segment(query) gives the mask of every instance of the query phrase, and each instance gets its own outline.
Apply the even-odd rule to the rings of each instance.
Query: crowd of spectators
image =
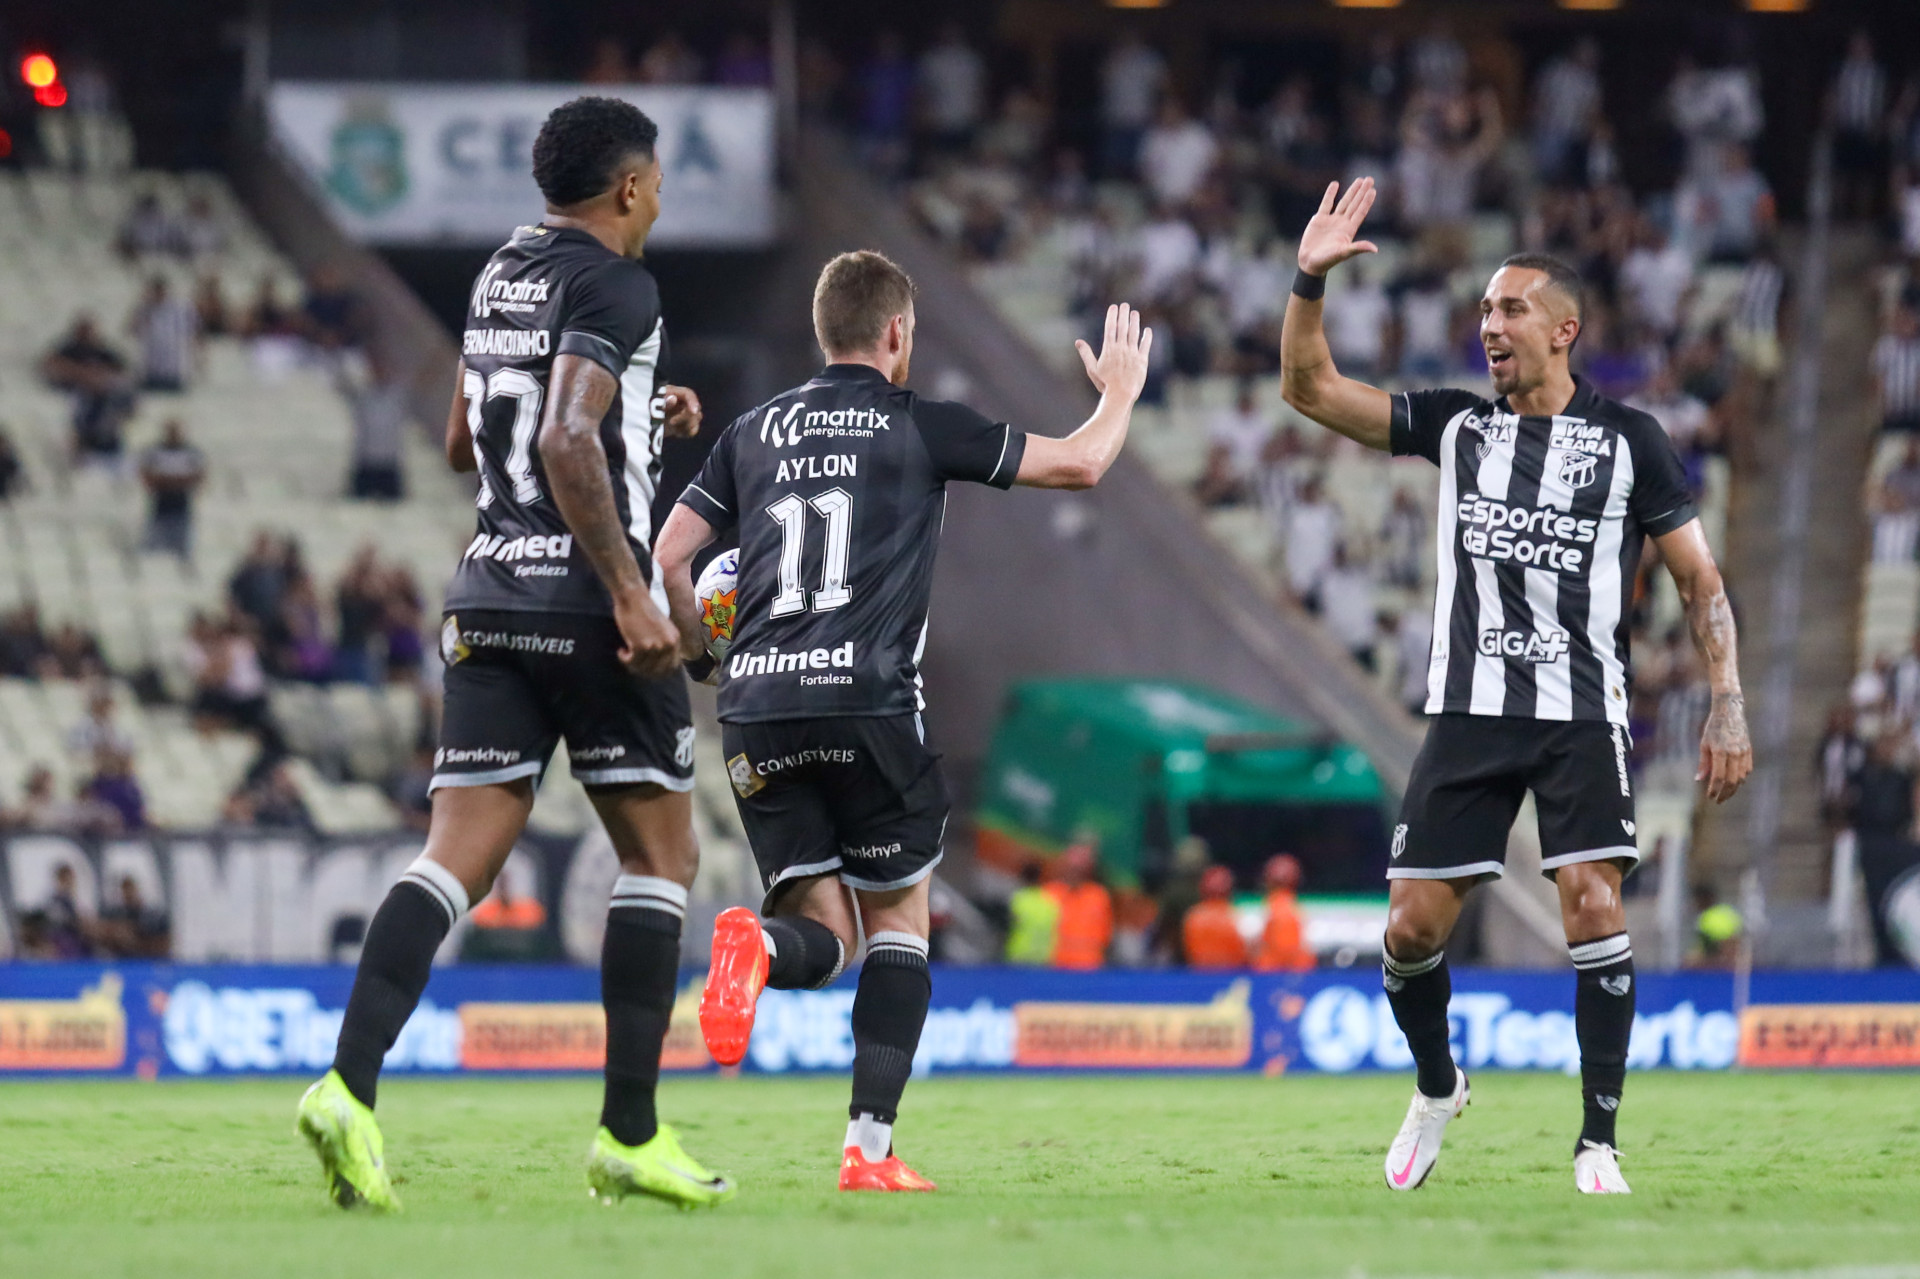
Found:
[[[223,606],[194,614],[178,657],[189,684],[184,706],[201,732],[238,731],[255,737],[259,752],[225,806],[224,819],[233,825],[311,830],[312,824],[290,771],[286,734],[271,710],[269,694],[273,680],[319,685],[341,682],[412,687],[430,709],[422,597],[409,568],[382,560],[373,546],[363,546],[326,592],[307,569],[297,540],[262,530],[228,579]],[[0,827],[105,835],[139,831],[147,826],[145,799],[134,771],[135,744],[117,721],[106,661],[89,635],[69,624],[44,632],[34,606],[26,605],[0,619],[0,678],[88,682],[87,715],[69,732],[67,746],[79,779],[71,795],[57,794],[55,773],[43,764],[28,771],[20,804],[0,812]],[[405,821],[416,823],[425,818],[425,789],[431,763],[417,752],[385,782]],[[167,701],[166,682],[151,672],[124,672],[153,700]]]
[[[1473,53],[1443,19],[1409,42],[1376,35],[1318,74],[1288,74],[1260,101],[1244,98],[1224,63],[1202,94],[1178,83],[1164,54],[1136,34],[1121,35],[1103,56],[1094,103],[1047,103],[1031,84],[995,78],[990,68],[1008,65],[952,24],[915,57],[898,38],[882,32],[848,83],[848,113],[865,161],[902,187],[925,226],[970,262],[1017,262],[1040,250],[1067,260],[1064,311],[1089,332],[1110,300],[1133,300],[1160,334],[1145,402],[1163,404],[1182,379],[1237,377],[1234,399],[1205,420],[1205,462],[1193,494],[1205,508],[1255,507],[1269,530],[1279,581],[1409,705],[1421,704],[1431,625],[1418,589],[1429,553],[1430,518],[1413,492],[1392,492],[1376,527],[1360,527],[1330,492],[1329,469],[1349,446],[1285,416],[1270,393],[1296,237],[1329,183],[1371,174],[1383,189],[1368,230],[1391,251],[1346,266],[1325,307],[1329,345],[1344,373],[1385,384],[1480,383],[1485,367],[1476,332],[1487,242],[1554,253],[1577,264],[1590,289],[1577,366],[1601,390],[1653,413],[1669,430],[1699,491],[1715,454],[1741,455],[1743,426],[1762,410],[1781,364],[1779,333],[1788,294],[1776,247],[1774,192],[1751,158],[1765,119],[1757,71],[1731,48],[1712,59],[1677,56],[1663,103],[1673,180],[1631,187],[1604,91],[1608,61],[1629,52],[1574,38],[1519,77],[1482,74],[1483,64],[1521,66],[1521,57],[1484,58],[1489,35],[1475,32]],[[1088,145],[1063,121],[1097,119],[1097,142]]]
[[[1855,36],[1834,79],[1828,107],[1834,131],[1835,213],[1880,228],[1886,253],[1876,300],[1879,332],[1867,358],[1879,460],[1867,484],[1866,505],[1871,517],[1870,564],[1909,567],[1920,557],[1920,69],[1890,67],[1866,35]],[[1878,901],[1895,872],[1907,863],[1919,829],[1915,782],[1920,772],[1920,619],[1910,619],[1908,651],[1872,654],[1851,682],[1845,702],[1832,708],[1815,762],[1825,826],[1834,838],[1851,840],[1870,901]],[[1879,963],[1906,962],[1874,909],[1876,950]],[[1866,611],[1874,611],[1872,572]]]
[[[762,87],[772,85],[773,69],[767,46],[757,33],[743,28],[731,32],[710,58],[698,51],[679,30],[669,29],[637,48],[620,37],[608,35],[596,41],[580,78],[587,83],[599,85],[645,84],[650,85],[688,85],[704,83],[737,87]]]
[[[165,959],[171,951],[171,919],[165,911],[148,903],[137,877],[123,874],[112,890],[111,902],[94,913],[81,904],[77,874],[72,866],[64,863],[55,868],[52,890],[38,906],[22,911],[18,919],[18,958],[31,961],[79,961],[93,959]]]
[[[209,199],[192,194],[176,209],[151,191],[136,196],[115,237],[120,255],[148,280],[124,327],[127,346],[116,344],[93,314],[79,313],[39,361],[40,378],[71,401],[68,465],[135,477],[146,493],[147,512],[137,549],[193,561],[195,502],[208,477],[208,458],[189,433],[193,401],[178,396],[199,382],[207,339],[243,342],[257,374],[272,379],[295,367],[319,367],[330,377],[352,414],[354,445],[345,491],[351,497],[394,500],[402,497],[401,452],[408,419],[404,396],[368,345],[365,309],[340,269],[324,264],[305,278],[299,303],[286,302],[280,280],[264,275],[249,302],[230,302],[220,271],[230,232]],[[268,710],[271,681],[417,683],[424,659],[422,598],[409,572],[365,548],[325,592],[305,567],[296,541],[262,532],[229,580],[222,606],[196,615],[179,643],[187,709],[201,730],[236,729],[259,739],[259,755],[226,805],[226,820],[240,825],[312,828],[287,764],[285,738]],[[6,824],[97,835],[136,831],[147,823],[130,741],[100,727],[112,723],[108,676],[127,676],[143,700],[167,701],[178,692],[157,670],[110,671],[97,638],[70,619],[47,626],[34,604],[0,615],[0,678],[89,682],[103,690],[90,697],[90,742],[71,751],[72,793],[63,795],[53,768],[29,769],[20,805],[0,816]],[[9,434],[0,428],[0,501],[24,489],[28,473]],[[135,451],[126,430],[147,395],[168,406],[156,438]],[[195,281],[188,297],[175,287],[183,273]]]
[[[384,474],[349,477],[352,496],[399,497],[395,432],[388,426],[395,400],[387,370],[373,370],[362,348],[368,325],[363,306],[338,267],[323,264],[307,276],[298,306],[283,300],[281,282],[271,275],[262,276],[250,301],[231,301],[219,268],[229,240],[226,227],[206,196],[191,196],[180,211],[170,210],[156,193],[137,196],[115,239],[130,268],[147,274],[147,284],[122,326],[132,354],[115,343],[96,315],[81,311],[42,356],[39,369],[43,383],[71,399],[69,460],[76,466],[100,465],[118,470],[125,464],[125,432],[144,394],[168,395],[191,389],[203,372],[205,340],[224,337],[245,343],[256,371],[271,381],[295,367],[315,364],[334,370],[355,417],[356,467],[365,458]],[[7,495],[21,469],[9,441],[0,450],[14,465],[0,465],[0,500]],[[181,266],[195,277],[190,295],[175,287]],[[181,495],[178,485],[163,485],[175,500]],[[172,506],[178,523],[178,500],[157,504]],[[156,549],[177,549],[169,540]]]

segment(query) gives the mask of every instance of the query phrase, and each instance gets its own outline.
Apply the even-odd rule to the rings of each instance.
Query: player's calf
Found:
[[[606,1058],[602,1126],[623,1146],[640,1147],[651,1140],[658,1128],[655,1102],[662,1046],[671,1016],[677,982],[681,930],[688,890],[670,879],[624,873],[614,882],[602,952],[603,1005],[606,1019]]]
[[[438,863],[424,856],[416,860],[389,892],[369,926],[337,1043],[334,1067],[347,1091],[366,1108],[374,1106],[381,1063],[416,1007],[429,978],[433,956],[469,904],[467,892],[457,876]]]
[[[912,933],[887,930],[870,935],[868,955],[862,970],[851,1017],[855,1051],[850,1121],[844,1143],[840,1184],[842,1190],[933,1190],[933,1184],[912,1171],[892,1153],[892,1130],[930,1003],[931,988],[927,940]]]
[[[1389,1188],[1412,1191],[1424,1183],[1439,1157],[1447,1125],[1465,1109],[1470,1097],[1466,1076],[1452,1060],[1447,1012],[1451,991],[1450,974],[1443,949],[1416,960],[1397,959],[1390,947],[1407,941],[1389,935],[1389,951],[1383,956],[1383,985],[1396,1018],[1414,1055],[1417,1071],[1416,1092],[1386,1158],[1384,1172]]]
[[[1612,1150],[1615,1146],[1617,1115],[1620,1106],[1635,1007],[1634,966],[1629,936],[1624,932],[1568,946],[1577,974],[1575,1021],[1581,1056],[1583,1124],[1576,1152],[1591,1146]]]

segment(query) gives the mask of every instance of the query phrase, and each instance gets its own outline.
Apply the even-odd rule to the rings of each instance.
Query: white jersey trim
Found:
[[[1438,714],[1444,712],[1447,678],[1450,662],[1452,604],[1457,587],[1457,562],[1455,550],[1458,497],[1458,469],[1453,461],[1459,430],[1469,414],[1464,411],[1455,415],[1443,432],[1438,452],[1441,473],[1439,490],[1436,582],[1429,664],[1427,714]]]
[[[653,401],[657,384],[657,365],[662,346],[664,322],[658,319],[652,331],[635,351],[620,379],[623,405],[621,432],[626,448],[625,475],[629,505],[627,533],[642,547],[651,548],[652,528],[651,504],[656,491],[651,469],[655,460],[654,445]]]
[[[1601,697],[1608,723],[1627,725],[1626,674],[1614,636],[1622,617],[1623,587],[1621,568],[1622,536],[1634,477],[1633,454],[1622,437],[1617,448],[1610,487],[1593,550],[1594,560],[1589,581],[1588,640],[1601,668],[1602,682]]]

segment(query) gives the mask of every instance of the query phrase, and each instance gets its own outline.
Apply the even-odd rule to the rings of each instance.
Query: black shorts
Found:
[[[635,678],[617,660],[622,639],[612,618],[587,615],[464,610],[445,615],[441,635],[442,656],[446,664],[440,743],[429,788],[480,786],[542,776],[557,741],[565,737],[572,775],[588,788],[653,784],[683,792],[693,787],[694,734],[684,676],[678,671],[654,681]]]
[[[766,890],[766,909],[770,909],[782,883],[798,878],[834,873],[852,888],[878,892],[908,887],[928,877],[940,860],[949,804],[936,753],[925,746],[917,714],[878,717],[846,717],[722,724],[723,747],[738,808]]]
[[[1454,713],[1435,716],[1413,767],[1391,848],[1388,879],[1491,879],[1502,875],[1509,833],[1527,790],[1535,796],[1544,874],[1551,878],[1562,865],[1620,859],[1629,873],[1638,862],[1634,804],[1628,767],[1629,738],[1624,727],[1596,721],[1560,722]]]

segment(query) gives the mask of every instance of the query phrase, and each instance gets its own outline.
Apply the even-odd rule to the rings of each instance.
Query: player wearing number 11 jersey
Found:
[[[913,284],[882,255],[859,251],[829,261],[816,286],[813,322],[828,365],[818,376],[732,423],[662,529],[657,555],[688,658],[704,653],[691,576],[692,557],[722,530],[737,529],[740,545],[732,647],[719,678],[719,710],[731,784],[766,888],[765,920],[740,907],[719,916],[700,1020],[711,1053],[724,1064],[742,1060],[760,989],[821,987],[837,977],[857,945],[856,910],[869,946],[852,1010],[853,1088],[840,1182],[842,1190],[932,1190],[892,1153],[891,1132],[930,1000],[928,878],[939,861],[948,805],[935,754],[924,744],[919,671],[947,482],[1085,489],[1097,483],[1119,451],[1144,378],[1151,335],[1126,305],[1109,309],[1102,353],[1077,345],[1101,399],[1092,417],[1066,439],[1031,436],[960,405],[924,400],[906,388],[914,331]]]
[[[494,254],[473,287],[446,443],[453,468],[478,473],[478,526],[449,587],[442,637],[446,688],[426,850],[393,888],[371,922],[339,1037],[334,1068],[302,1098],[298,1127],[319,1154],[332,1198],[343,1206],[395,1207],[372,1109],[380,1065],[423,993],[434,954],[460,916],[488,893],[528,820],[536,784],[563,737],[574,777],[585,785],[620,860],[601,953],[607,1063],[601,1123],[589,1151],[589,1189],[606,1200],[642,1192],[688,1206],[717,1203],[734,1189],[690,1158],[654,1113],[660,1053],[675,996],[681,924],[698,857],[691,821],[692,731],[676,633],[655,594],[649,519],[663,433],[697,431],[700,405],[690,390],[657,384],[665,340],[657,289],[638,258],[661,205],[655,124],[625,101],[582,97],[553,111],[533,146],[534,170],[548,213]]]

